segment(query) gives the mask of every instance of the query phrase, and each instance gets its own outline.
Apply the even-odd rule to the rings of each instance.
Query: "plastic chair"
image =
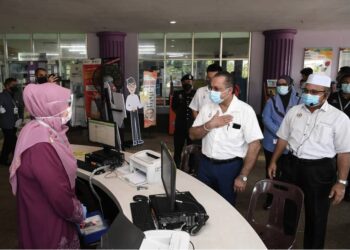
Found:
[[[292,248],[295,242],[296,234],[304,197],[302,190],[298,187],[294,185],[274,180],[265,179],[256,183],[252,193],[248,210],[247,220],[261,238],[268,249],[287,249]],[[270,210],[269,208],[268,221],[264,224],[260,224],[255,220],[254,213],[256,209],[258,199],[261,194],[271,194],[273,198]],[[288,218],[284,216],[288,214]]]
[[[192,144],[187,146],[186,146],[183,152],[182,151],[181,161],[179,169],[185,172],[190,173],[196,175],[198,169],[199,163],[199,156],[201,153],[201,145],[196,144]],[[193,157],[191,158],[195,157],[194,166],[190,166],[190,162],[191,154]]]

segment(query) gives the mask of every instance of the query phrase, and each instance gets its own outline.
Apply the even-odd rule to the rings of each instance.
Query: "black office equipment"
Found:
[[[203,226],[209,217],[206,213],[204,208],[193,196],[190,192],[183,192],[175,194],[176,202],[174,206],[174,210],[173,211],[169,205],[168,198],[164,195],[150,195],[151,206],[154,210],[155,215],[160,229],[173,229],[182,227],[186,231],[190,232],[193,227]]]
[[[146,201],[139,201],[131,203],[130,202],[130,206],[132,215],[133,224],[143,231],[152,230],[156,229],[153,218],[152,217],[151,209],[148,202]]]
[[[143,214],[148,213],[151,207],[154,212],[157,225],[159,229],[171,229],[180,228],[192,234],[196,234],[209,218],[204,208],[193,196],[190,192],[184,192],[176,193],[176,166],[170,152],[165,143],[161,142],[161,172],[163,185],[165,190],[165,194],[149,195],[150,205],[149,207],[148,202],[137,202],[141,204],[138,209],[143,209]],[[133,220],[135,224],[134,213],[132,210]],[[151,215],[147,220],[152,219]]]
[[[83,169],[83,170],[91,172],[95,170],[96,166],[92,166],[89,162],[87,165],[87,163],[83,161],[77,160],[77,164],[78,168]],[[97,175],[101,174],[105,172],[104,170],[100,170],[95,173],[95,175]]]
[[[116,134],[118,129],[115,122],[110,122],[95,120],[89,118],[88,123],[89,141],[92,142],[97,143],[104,148],[101,150],[86,154],[85,157],[85,162],[93,167],[104,166],[109,165],[113,168],[117,167],[122,165],[124,161],[124,154],[119,151],[120,146],[118,142]]]

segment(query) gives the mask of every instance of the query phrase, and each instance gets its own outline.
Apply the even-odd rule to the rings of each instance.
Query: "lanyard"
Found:
[[[338,93],[338,99],[341,111],[344,111],[350,104],[350,100],[348,101],[344,108],[343,107],[339,92]]]

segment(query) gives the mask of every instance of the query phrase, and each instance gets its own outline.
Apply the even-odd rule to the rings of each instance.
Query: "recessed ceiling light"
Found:
[[[174,48],[175,46],[176,45],[171,45],[171,48]]]
[[[176,24],[176,22],[177,21],[174,20],[170,21],[170,24]]]

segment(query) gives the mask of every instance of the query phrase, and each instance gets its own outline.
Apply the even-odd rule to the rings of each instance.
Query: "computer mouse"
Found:
[[[143,195],[135,195],[134,197],[133,195],[133,199],[135,202],[142,201],[148,201],[148,197]]]

